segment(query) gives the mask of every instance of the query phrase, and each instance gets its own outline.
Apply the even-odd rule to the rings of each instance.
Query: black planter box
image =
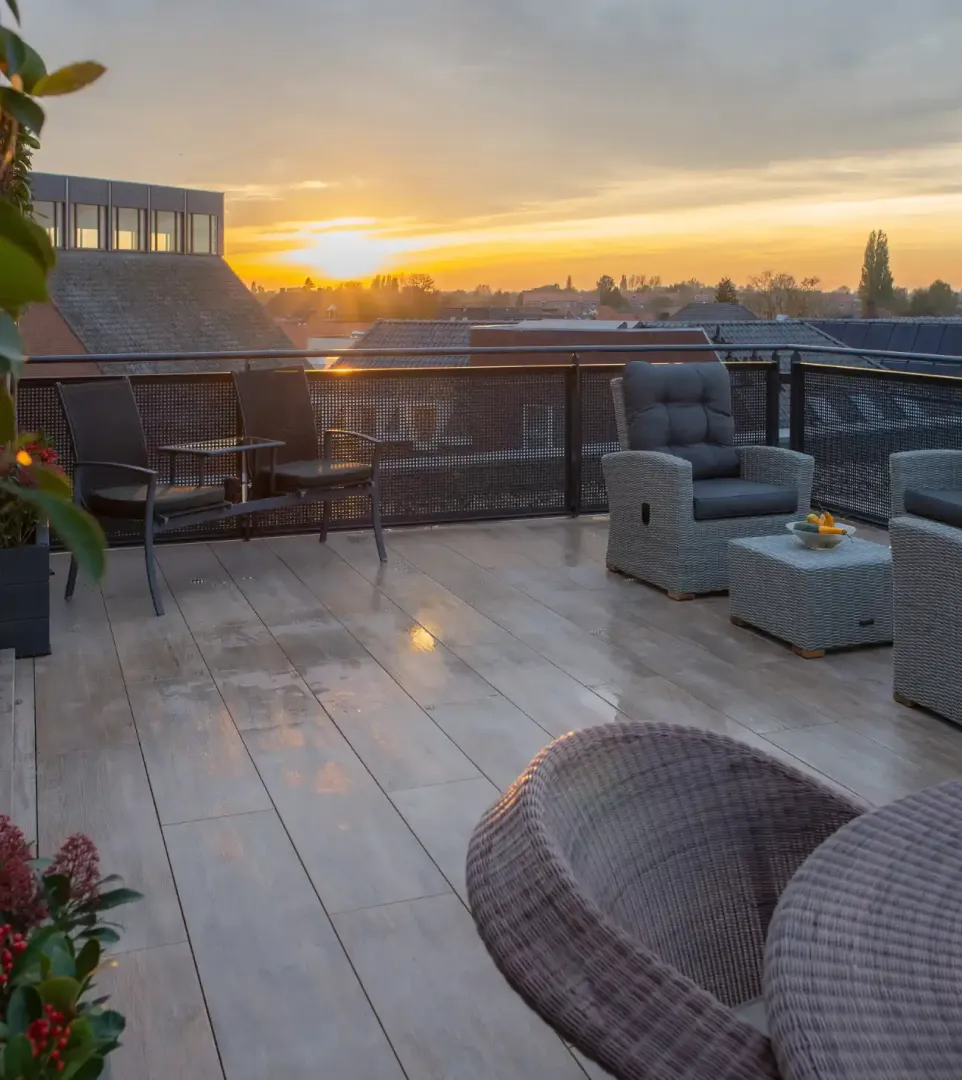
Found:
[[[18,657],[44,656],[50,654],[50,552],[49,543],[45,536],[35,544],[16,548],[0,548],[0,650],[14,648]]]

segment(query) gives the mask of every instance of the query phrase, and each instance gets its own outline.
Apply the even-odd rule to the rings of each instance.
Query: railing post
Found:
[[[797,350],[792,354],[791,365],[790,392],[791,396],[790,407],[790,447],[795,451],[804,452],[805,441],[804,437],[805,419],[805,394],[804,371],[801,365],[801,356]]]
[[[566,502],[568,513],[574,516],[580,515],[582,502],[582,442],[581,379],[580,361],[577,353],[572,353],[572,366],[566,370],[565,433],[565,474]]]
[[[779,352],[775,351],[772,355],[772,362],[766,374],[766,443],[770,446],[778,446],[780,442],[780,414],[781,380]]]

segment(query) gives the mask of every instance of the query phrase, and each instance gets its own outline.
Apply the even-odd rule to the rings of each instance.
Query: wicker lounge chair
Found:
[[[765,935],[778,898],[794,871],[819,843],[864,809],[763,754],[733,740],[687,728],[629,723],[590,728],[568,735],[545,749],[479,824],[469,847],[467,870],[468,897],[479,932],[498,967],[521,997],[566,1040],[622,1080],[774,1080],[778,1075],[767,1036],[745,1018],[759,997]]]
[[[894,642],[893,657],[895,698],[903,703],[927,707],[958,724],[962,724],[962,673],[958,664],[962,645],[962,450],[933,450],[896,453],[890,459],[892,514],[889,528],[893,559],[894,615]]]
[[[814,466],[812,457],[769,445],[735,447],[729,372],[720,362],[654,365],[636,361],[626,365],[624,378],[611,382],[621,451],[603,457],[603,469],[609,497],[610,515],[607,567],[665,589],[673,599],[689,599],[699,594],[726,590],[728,583],[727,545],[730,540],[782,532],[788,522],[809,512]]]

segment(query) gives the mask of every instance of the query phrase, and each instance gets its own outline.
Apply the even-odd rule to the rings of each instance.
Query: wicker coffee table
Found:
[[[892,642],[892,580],[891,551],[883,546],[849,537],[832,550],[812,550],[802,546],[794,536],[788,534],[735,540],[729,543],[730,614],[733,624],[751,626],[791,643],[796,653],[805,658],[822,657],[827,649]]]
[[[958,1080],[962,1071],[962,782],[950,781],[856,818],[822,843],[794,875],[777,904],[765,946],[763,989],[772,1045],[781,1075],[792,1080]]]

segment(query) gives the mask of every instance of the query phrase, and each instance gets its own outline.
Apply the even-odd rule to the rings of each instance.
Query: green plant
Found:
[[[115,928],[102,920],[102,913],[141,898],[139,893],[118,886],[117,877],[101,879],[97,850],[89,838],[78,834],[67,839],[53,860],[34,860],[21,830],[6,816],[0,816],[0,1059],[0,1079],[9,1080],[94,1080],[102,1073],[106,1056],[115,1049],[126,1022],[121,1014],[103,1008],[107,998],[90,998],[101,962],[103,946],[120,940]]]
[[[16,320],[28,304],[47,300],[47,278],[56,258],[46,232],[31,219],[28,174],[31,150],[37,146],[46,116],[37,99],[71,93],[93,83],[105,70],[95,62],[76,63],[48,73],[41,57],[16,31],[0,23],[0,227],[0,480],[0,516],[23,519],[25,503],[31,506],[36,517],[45,518],[88,573],[99,579],[104,569],[105,537],[95,520],[72,502],[70,485],[63,473],[40,461],[23,462],[27,446],[37,441],[37,435],[20,433],[17,423],[16,391],[25,356]],[[5,0],[7,8],[19,26],[18,0]],[[26,466],[30,470],[27,483],[19,471]]]

